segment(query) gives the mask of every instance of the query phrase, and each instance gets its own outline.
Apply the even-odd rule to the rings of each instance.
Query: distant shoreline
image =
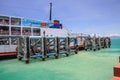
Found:
[[[116,39],[120,38],[120,36],[111,36],[110,38]]]

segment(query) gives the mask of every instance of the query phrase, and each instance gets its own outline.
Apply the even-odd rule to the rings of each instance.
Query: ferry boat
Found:
[[[29,19],[25,18],[12,16],[8,16],[0,15],[0,56],[7,55],[15,55],[16,53],[17,38],[23,36],[43,36],[50,37],[54,37],[58,36],[56,37],[67,36],[68,34],[67,28],[66,30],[62,25],[59,20],[54,20],[53,22],[51,21],[46,22],[42,21]]]

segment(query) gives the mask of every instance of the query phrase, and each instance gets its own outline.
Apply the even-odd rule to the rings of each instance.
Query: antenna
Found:
[[[49,19],[51,22],[52,18],[52,2],[50,2],[50,12]]]

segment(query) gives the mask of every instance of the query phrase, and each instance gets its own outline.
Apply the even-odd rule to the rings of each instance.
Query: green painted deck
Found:
[[[43,61],[40,59],[32,59],[30,62],[30,64],[25,64],[25,62],[23,61],[18,61],[17,59],[7,60],[0,61],[0,80],[109,80],[112,78],[113,74],[113,68],[118,62],[118,57],[120,54],[120,48],[116,47],[115,48],[113,43],[113,46],[110,48],[102,49],[98,51],[94,52],[95,51],[81,51],[77,54],[73,54],[68,57],[62,56],[58,59],[54,59],[52,56],[45,61]]]

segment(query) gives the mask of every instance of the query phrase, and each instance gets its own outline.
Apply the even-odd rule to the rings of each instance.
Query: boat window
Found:
[[[7,26],[0,26],[0,35],[9,35],[9,27]]]
[[[9,25],[9,17],[4,16],[0,16],[0,24],[5,25]]]
[[[9,45],[9,38],[0,38],[0,45]]]
[[[11,27],[11,34],[14,35],[21,35],[21,28],[19,27]]]
[[[23,28],[23,32],[22,30],[23,34],[24,35],[31,35],[31,28]]]
[[[40,29],[36,28],[33,28],[33,35],[36,36],[40,36]]]
[[[13,45],[17,45],[17,38],[11,38],[11,44]]]
[[[16,25],[21,26],[21,19],[19,18],[11,18],[11,25]]]

